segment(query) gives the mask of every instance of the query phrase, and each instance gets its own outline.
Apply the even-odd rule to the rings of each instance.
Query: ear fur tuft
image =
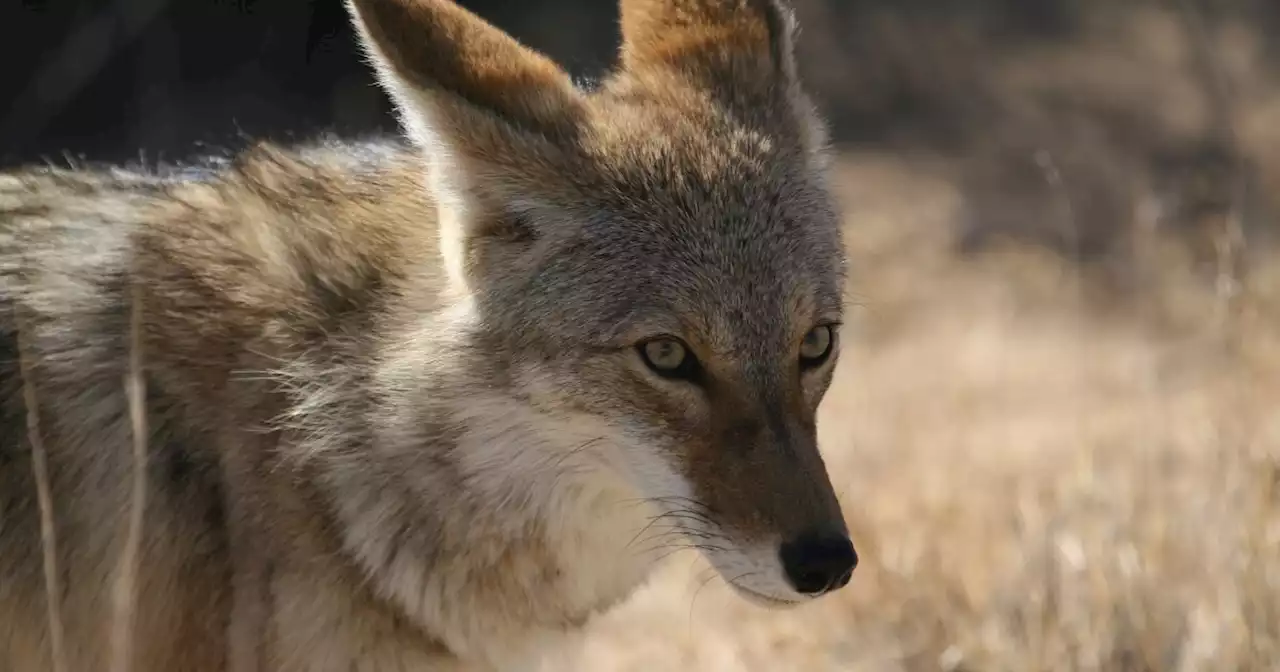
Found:
[[[794,21],[790,11],[774,0],[621,0],[620,9],[623,38],[622,59],[624,68],[632,71],[665,67],[708,86],[730,82],[740,88],[790,86],[795,80],[793,45]]]

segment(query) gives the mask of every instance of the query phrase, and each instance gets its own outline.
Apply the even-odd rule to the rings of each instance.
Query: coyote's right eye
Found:
[[[699,370],[697,359],[689,351],[688,347],[677,339],[669,337],[660,337],[642,343],[637,347],[646,365],[656,373],[664,378],[692,380],[696,378]]]

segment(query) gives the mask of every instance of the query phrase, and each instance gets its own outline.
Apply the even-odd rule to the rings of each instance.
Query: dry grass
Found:
[[[68,669],[66,664],[64,623],[61,610],[61,575],[58,568],[58,547],[46,448],[41,429],[39,398],[33,372],[35,363],[29,347],[30,336],[21,329],[26,325],[21,314],[15,314],[15,320],[19,325],[18,339],[20,372],[23,380],[22,391],[26,414],[26,428],[32,456],[32,474],[37,496],[40,521],[43,572],[50,647],[50,659],[53,672],[64,672]]]
[[[122,382],[127,395],[132,437],[132,473],[131,496],[125,540],[120,555],[118,568],[112,596],[112,672],[130,672],[133,668],[133,657],[140,555],[145,519],[147,484],[147,451],[149,434],[146,407],[146,388],[143,374],[142,305],[143,292],[138,285],[131,287],[129,346],[129,365]]]
[[[130,345],[129,365],[122,381],[127,393],[132,433],[132,492],[125,538],[112,591],[111,640],[111,671],[129,672],[133,667],[137,590],[147,486],[146,477],[147,428],[141,342],[142,316],[140,288],[134,286],[130,306]],[[34,371],[36,356],[28,347],[36,324],[24,320],[20,310],[18,316],[19,361],[24,404],[27,410],[27,432],[32,454],[33,476],[39,507],[46,608],[48,622],[51,669],[55,672],[68,671],[62,604],[62,586],[54,510],[46,448],[44,444],[39,399]]]
[[[840,176],[849,205],[849,242],[855,262],[854,295],[861,306],[820,426],[830,471],[843,500],[863,561],[851,585],[837,595],[793,612],[766,611],[746,604],[714,580],[702,590],[706,566],[692,555],[676,560],[632,604],[595,622],[582,642],[547,667],[556,670],[1013,670],[1259,670],[1280,668],[1280,414],[1280,299],[1280,271],[1256,270],[1226,328],[1210,319],[1220,299],[1212,284],[1189,270],[1172,243],[1147,240],[1141,290],[1116,299],[1058,256],[1012,246],[961,262],[951,251],[948,237],[961,200],[947,181],[894,161],[863,157],[849,162]]]

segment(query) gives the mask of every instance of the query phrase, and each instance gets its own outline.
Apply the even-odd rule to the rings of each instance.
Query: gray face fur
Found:
[[[504,359],[496,367],[547,417],[587,416],[611,429],[612,464],[645,495],[679,518],[728,580],[752,595],[788,602],[799,599],[779,550],[796,539],[837,538],[847,547],[845,523],[817,448],[814,417],[838,356],[838,348],[818,366],[802,367],[799,346],[811,329],[840,323],[845,259],[833,200],[825,188],[821,127],[795,79],[789,15],[773,0],[638,0],[623,2],[623,67],[596,92],[580,92],[550,61],[486,32],[487,49],[440,58],[440,49],[405,35],[403,15],[369,10],[364,31],[384,80],[402,108],[409,132],[427,149],[433,194],[442,204],[442,247],[456,288],[473,304],[480,338]],[[698,380],[670,380],[647,367],[639,347],[652,338],[674,338],[698,361]]]
[[[816,326],[841,322],[844,261],[838,218],[810,155],[764,134],[739,127],[683,129],[654,122],[650,129],[617,139],[605,161],[581,172],[561,204],[553,193],[534,195],[540,205],[522,213],[532,241],[520,243],[529,260],[523,273],[480,274],[472,286],[489,333],[502,334],[514,368],[568,393],[555,395],[547,410],[584,412],[601,419],[639,447],[623,457],[638,488],[649,497],[671,503],[672,515],[686,516],[692,534],[720,541],[703,546],[728,579],[745,572],[757,577],[743,588],[776,599],[793,599],[775,559],[780,543],[813,530],[844,530],[844,524],[815,445],[814,412],[830,380],[836,356],[814,370],[802,370],[797,350],[806,333]],[[639,344],[658,336],[672,336],[686,344],[704,372],[698,382],[664,380],[647,368],[638,352]]]

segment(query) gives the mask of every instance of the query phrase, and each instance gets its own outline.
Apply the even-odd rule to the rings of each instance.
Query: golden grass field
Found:
[[[732,595],[693,552],[675,555],[657,579],[626,606],[595,621],[584,637],[546,665],[548,670],[607,671],[1115,670],[1208,671],[1280,669],[1280,301],[1280,268],[1259,265],[1239,294],[1228,302],[1203,275],[1193,273],[1171,241],[1149,240],[1144,289],[1112,296],[1069,260],[1023,245],[960,260],[948,241],[961,199],[948,180],[899,160],[870,156],[845,159],[836,177],[847,206],[853,309],[836,381],[823,406],[820,429],[831,478],[840,492],[862,561],[848,589],[792,612],[758,608]]]

